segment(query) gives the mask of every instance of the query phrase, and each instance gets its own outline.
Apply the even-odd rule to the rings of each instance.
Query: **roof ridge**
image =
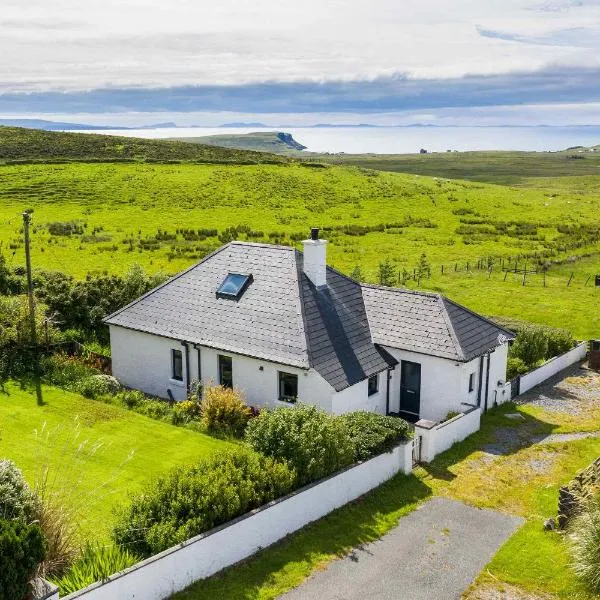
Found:
[[[477,313],[465,306],[455,301],[443,296],[444,302],[448,302],[461,309],[467,312],[473,316],[507,333],[512,336],[516,335],[514,332],[496,323],[490,319],[481,314]]]
[[[438,301],[441,306],[441,312],[443,317],[450,336],[455,347],[456,351],[458,355],[462,361],[466,360],[466,356],[464,351],[457,336],[449,314],[448,315],[447,308],[445,302],[446,299],[440,295]]]
[[[250,246],[255,247],[262,247],[272,249],[276,249],[290,251],[297,251],[294,246],[289,246],[278,244],[271,244],[264,242],[253,242],[242,240],[233,240],[226,245]]]
[[[214,256],[218,254],[230,246],[233,242],[229,242],[208,254],[199,261],[177,274],[169,278],[164,282],[155,287],[118,310],[103,318],[102,321],[105,323],[117,316],[124,311],[135,305],[172,282],[175,281]]]
[[[413,290],[405,288],[399,288],[390,286],[386,286],[378,284],[363,283],[361,282],[358,284],[362,287],[375,289],[379,289],[392,292],[409,294],[423,296],[433,298],[444,298],[441,294],[434,292],[428,292],[420,290]]]

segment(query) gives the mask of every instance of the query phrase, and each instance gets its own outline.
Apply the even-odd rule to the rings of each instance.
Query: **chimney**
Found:
[[[326,249],[327,241],[319,239],[319,228],[311,228],[311,239],[303,241],[304,249],[304,272],[316,287],[326,286]]]

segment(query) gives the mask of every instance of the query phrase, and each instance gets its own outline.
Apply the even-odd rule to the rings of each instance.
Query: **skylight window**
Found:
[[[222,298],[238,300],[243,294],[253,280],[252,274],[246,275],[234,273],[229,273],[218,289],[217,292],[217,297]]]

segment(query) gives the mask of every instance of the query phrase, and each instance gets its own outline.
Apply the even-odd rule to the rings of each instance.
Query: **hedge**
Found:
[[[148,557],[246,513],[292,491],[296,484],[296,474],[290,467],[253,451],[240,448],[204,459],[195,466],[177,468],[169,474],[158,479],[147,488],[145,492],[132,498],[131,503],[118,517],[113,533],[114,540],[120,547],[143,557]]]

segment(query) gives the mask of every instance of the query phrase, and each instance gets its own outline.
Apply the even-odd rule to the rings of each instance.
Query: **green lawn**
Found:
[[[232,238],[297,245],[313,225],[327,229],[329,263],[347,273],[359,266],[364,281],[377,282],[379,262],[386,257],[394,262],[397,274],[413,272],[424,252],[431,266],[431,278],[404,282],[405,286],[444,292],[484,314],[522,318],[571,328],[577,337],[588,338],[600,336],[599,313],[594,308],[600,300],[600,288],[593,287],[593,276],[600,273],[600,176],[533,179],[527,186],[513,187],[366,170],[354,167],[313,168],[305,165],[107,164],[69,164],[0,165],[0,247],[12,266],[24,263],[20,212],[33,208],[32,254],[34,267],[60,270],[82,277],[88,272],[124,272],[137,261],[149,272],[177,273]],[[520,276],[511,274],[504,280],[500,261],[544,253],[551,264],[544,289],[542,275],[530,275],[524,287]],[[49,224],[73,222],[72,235],[58,235]],[[476,269],[477,262],[492,256],[495,261],[492,273]],[[377,227],[378,231],[350,231],[344,228]],[[217,235],[199,235],[197,230],[217,230]],[[248,228],[229,234],[227,228],[241,226]],[[572,226],[568,232],[558,230],[566,225]]]
[[[7,384],[6,393],[0,393],[0,457],[11,458],[22,470],[31,484],[48,465],[50,485],[65,494],[65,500],[75,511],[81,523],[83,534],[96,540],[108,537],[113,519],[113,508],[127,499],[129,494],[138,491],[149,479],[166,471],[176,465],[190,463],[211,452],[223,450],[230,444],[196,432],[154,420],[118,407],[86,399],[78,395],[47,386],[43,388],[45,405],[41,407],[36,404],[35,394],[14,384]]]

